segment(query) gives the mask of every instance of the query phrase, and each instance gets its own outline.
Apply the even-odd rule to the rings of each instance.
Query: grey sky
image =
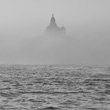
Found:
[[[1,57],[0,59],[1,63],[18,63],[23,62],[23,59],[27,58],[24,62],[28,62],[27,59],[35,63],[40,59],[39,62],[45,62],[47,60],[52,63],[57,63],[57,60],[66,63],[70,63],[79,62],[83,63],[104,64],[110,64],[110,48],[109,50],[110,44],[110,0],[0,0],[0,49]],[[37,40],[38,42],[37,36],[42,35],[44,30],[49,23],[50,18],[52,13],[54,13],[57,21],[57,24],[60,26],[64,25],[67,29],[67,34],[73,38],[73,41],[70,46],[67,47],[68,42],[62,44],[63,46],[59,49],[62,49],[55,52],[59,53],[55,59],[52,54],[50,59],[41,55],[46,51],[44,44],[44,47],[41,51],[41,47],[43,47],[44,42],[48,44],[48,43],[47,39],[43,40],[45,39],[40,40],[40,44],[36,44]],[[31,54],[28,56],[25,56],[25,48],[27,49],[28,53],[30,53],[30,49],[29,48],[34,51],[32,54],[35,54],[35,58],[31,59]],[[69,50],[69,54],[69,55],[66,54],[67,52],[65,52],[64,58],[60,58],[59,56],[62,56],[63,50],[68,51],[68,50],[64,50],[63,47],[68,48]],[[34,40],[36,39],[36,42],[34,41],[34,47],[31,44],[29,47],[28,43],[33,42],[33,41],[30,40]],[[53,48],[51,49],[47,49],[50,53]],[[58,52],[62,50],[62,53]],[[83,54],[80,57],[79,54]],[[60,47],[56,47],[55,50],[58,48]],[[76,55],[75,57],[75,53],[76,51]],[[68,59],[66,60],[62,60],[64,59]],[[53,45],[52,43],[50,46]],[[39,56],[38,54],[39,51]],[[39,57],[42,56],[41,58]]]

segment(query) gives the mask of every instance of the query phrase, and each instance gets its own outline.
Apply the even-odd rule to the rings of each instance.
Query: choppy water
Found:
[[[110,110],[110,67],[106,66],[85,66],[65,65],[67,66],[61,65],[40,66],[12,65],[1,65],[0,68],[0,110]]]

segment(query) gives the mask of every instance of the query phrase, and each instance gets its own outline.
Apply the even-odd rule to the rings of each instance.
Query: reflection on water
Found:
[[[106,66],[100,67],[102,66],[88,66],[62,65],[54,65],[42,66],[16,65],[1,65],[0,68],[0,110],[110,110],[110,67]]]

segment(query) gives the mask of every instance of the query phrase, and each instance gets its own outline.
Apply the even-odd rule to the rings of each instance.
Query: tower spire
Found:
[[[53,24],[56,25],[55,21],[56,21],[54,17],[54,14],[52,14],[51,22],[52,26]]]

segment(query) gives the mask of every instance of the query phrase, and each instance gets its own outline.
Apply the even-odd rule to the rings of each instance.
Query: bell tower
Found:
[[[50,26],[54,26],[54,27],[58,25],[56,25],[56,21],[53,13],[52,16],[52,17],[50,21]]]

